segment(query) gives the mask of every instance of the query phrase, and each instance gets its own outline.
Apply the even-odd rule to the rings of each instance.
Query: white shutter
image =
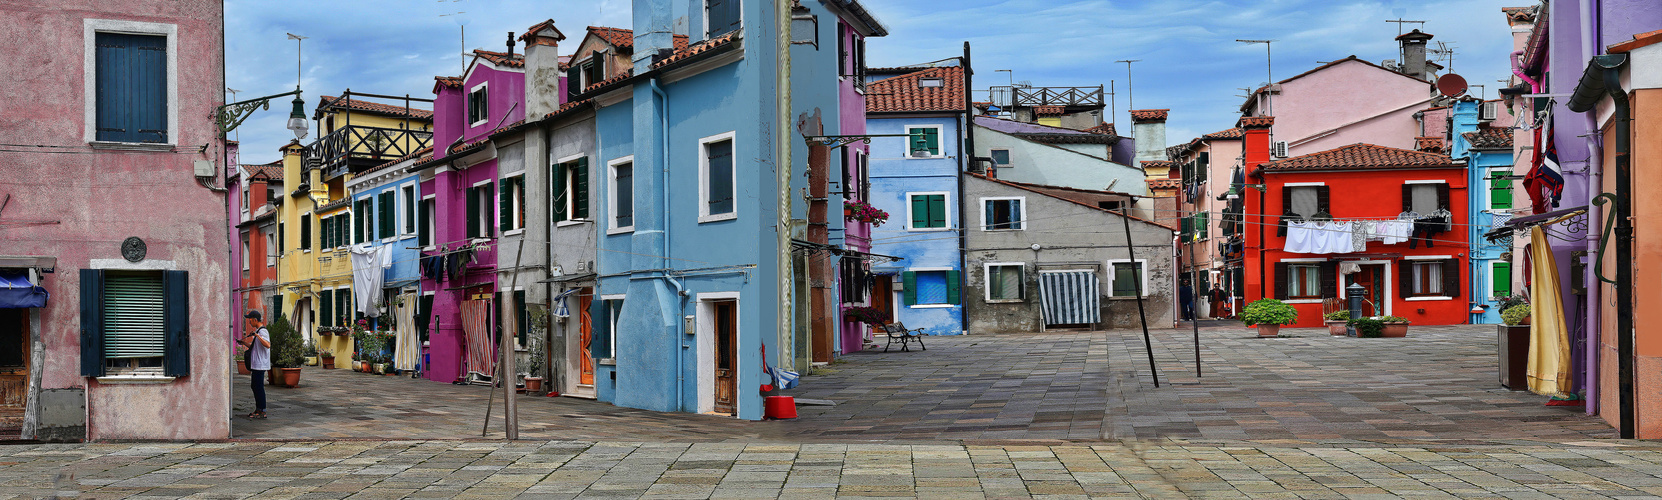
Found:
[[[164,355],[164,297],[161,276],[157,274],[122,274],[110,272],[105,283],[105,359],[122,358],[159,357]]]

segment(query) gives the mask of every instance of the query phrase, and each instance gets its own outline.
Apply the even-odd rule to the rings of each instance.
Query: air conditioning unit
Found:
[[[1498,112],[1498,108],[1501,103],[1497,101],[1481,103],[1478,109],[1478,119],[1481,121],[1492,121],[1496,119]]]
[[[1272,152],[1271,150],[1272,157],[1279,158],[1284,158],[1288,157],[1288,146],[1286,141],[1275,141],[1272,145]]]

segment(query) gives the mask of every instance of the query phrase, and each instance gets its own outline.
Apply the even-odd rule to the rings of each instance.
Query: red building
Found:
[[[269,318],[283,317],[281,294],[278,285],[278,257],[281,253],[277,243],[281,241],[276,202],[283,198],[283,169],[280,160],[267,165],[241,165],[241,184],[246,186],[240,197],[242,201],[240,220],[233,229],[238,233],[240,269],[239,279],[236,285],[239,296],[237,310],[260,310]]]
[[[1299,310],[1298,327],[1319,327],[1324,310],[1344,309],[1349,302],[1344,288],[1355,282],[1364,287],[1364,315],[1395,315],[1421,325],[1459,324],[1467,321],[1469,306],[1464,286],[1468,244],[1465,231],[1467,190],[1464,168],[1441,154],[1359,144],[1289,158],[1271,159],[1269,130],[1274,117],[1246,117],[1237,124],[1245,131],[1244,152],[1248,189],[1244,190],[1246,301],[1268,297],[1282,299]],[[1371,226],[1375,233],[1393,233],[1382,239],[1356,236],[1354,226]]]

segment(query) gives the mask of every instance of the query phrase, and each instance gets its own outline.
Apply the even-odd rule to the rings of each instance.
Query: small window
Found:
[[[1444,264],[1440,261],[1432,261],[1428,262],[1409,262],[1411,277],[1409,296],[1413,297],[1432,296],[1445,296],[1443,273]]]
[[[606,80],[604,59],[606,56],[606,52],[593,52],[590,57],[581,64],[581,81],[579,85],[579,91],[588,87]]]
[[[250,269],[250,263],[251,259],[250,250],[249,233],[245,231],[240,232],[241,250],[241,269],[246,272]]]
[[[983,230],[1019,230],[1023,229],[1024,214],[1023,209],[1023,199],[1017,198],[995,198],[991,199],[983,199],[984,213]]]
[[[1324,186],[1298,186],[1284,188],[1289,192],[1288,196],[1291,202],[1288,212],[1307,220],[1318,213],[1327,212],[1326,207],[1321,195]]]
[[[124,368],[131,369],[161,366],[165,349],[164,336],[163,285],[161,272],[120,272],[110,271],[105,273],[103,300],[104,330],[104,357],[109,368]]]
[[[492,229],[495,218],[493,204],[495,200],[493,187],[489,182],[468,188],[467,211],[467,234],[469,238],[488,238],[492,236]]]
[[[946,193],[917,193],[909,194],[910,230],[936,230],[948,228]]]
[[[1508,210],[1513,208],[1511,182],[1509,178],[1511,172],[1504,170],[1495,170],[1490,172],[1489,184],[1490,210]]]
[[[498,224],[499,230],[503,233],[524,228],[525,216],[524,189],[524,175],[516,175],[500,179]]]
[[[96,141],[139,143],[168,143],[168,84],[167,37],[161,36],[99,32],[95,34],[95,113]]]
[[[485,123],[489,119],[487,87],[484,85],[480,85],[470,92],[467,99],[468,109],[468,119],[470,126],[477,126]]]
[[[1442,182],[1435,182],[1431,183],[1407,183],[1402,185],[1403,191],[1403,211],[1413,211],[1423,216],[1428,215],[1440,209],[1450,209],[1449,184]]]
[[[552,221],[557,222],[576,220],[586,220],[590,217],[589,206],[590,202],[588,161],[585,156],[574,160],[555,164],[551,169],[552,199],[551,203]]]
[[[266,256],[266,267],[273,267],[277,265],[277,260],[279,253],[277,243],[277,235],[271,232],[269,225],[261,230],[264,232]]]
[[[1010,151],[1007,149],[991,149],[990,155],[994,164],[999,167],[1006,167],[1010,166]]]
[[[1321,299],[1321,285],[1320,266],[1315,264],[1289,264],[1287,268],[1288,273],[1287,294],[1288,299]]]
[[[944,79],[936,77],[919,78],[918,84],[920,88],[937,88],[944,87]]]
[[[707,38],[714,38],[740,29],[742,16],[741,12],[742,4],[741,0],[706,0],[705,7],[707,26]]]
[[[735,213],[735,173],[733,153],[733,139],[729,137],[703,143],[704,164],[702,200],[700,213],[704,220],[719,220],[732,218]]]
[[[1492,297],[1497,298],[1508,297],[1512,295],[1512,282],[1511,263],[1505,262],[1496,262],[1492,264],[1491,282],[1492,280]]]
[[[907,133],[909,137],[908,150],[908,157],[921,158],[937,158],[942,156],[940,144],[941,127],[907,127]]]
[[[625,230],[632,229],[633,223],[633,210],[634,206],[633,197],[632,162],[624,161],[612,165],[611,185],[611,197],[612,230]]]
[[[1143,270],[1144,261],[1139,260],[1135,262],[1125,261],[1113,261],[1109,262],[1112,279],[1112,297],[1136,297],[1139,289],[1145,297],[1149,292]]]
[[[1024,275],[1024,264],[989,264],[986,268],[986,300],[990,302],[999,301],[1021,301],[1024,297],[1025,284]]]
[[[417,224],[418,220],[417,211],[417,206],[418,202],[416,194],[416,187],[412,185],[402,187],[402,203],[403,225],[402,232],[406,235],[417,233]]]

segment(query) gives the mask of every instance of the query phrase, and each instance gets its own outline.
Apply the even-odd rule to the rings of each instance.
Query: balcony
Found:
[[[990,99],[996,105],[1006,107],[1064,106],[1093,107],[1099,108],[1106,105],[1104,87],[1099,85],[1094,87],[1034,87],[1023,85],[1014,86],[995,86],[990,88]]]
[[[310,147],[310,153],[320,161],[324,179],[329,180],[351,172],[355,173],[408,155],[432,144],[433,132],[391,128],[360,126],[345,126],[315,142]]]

